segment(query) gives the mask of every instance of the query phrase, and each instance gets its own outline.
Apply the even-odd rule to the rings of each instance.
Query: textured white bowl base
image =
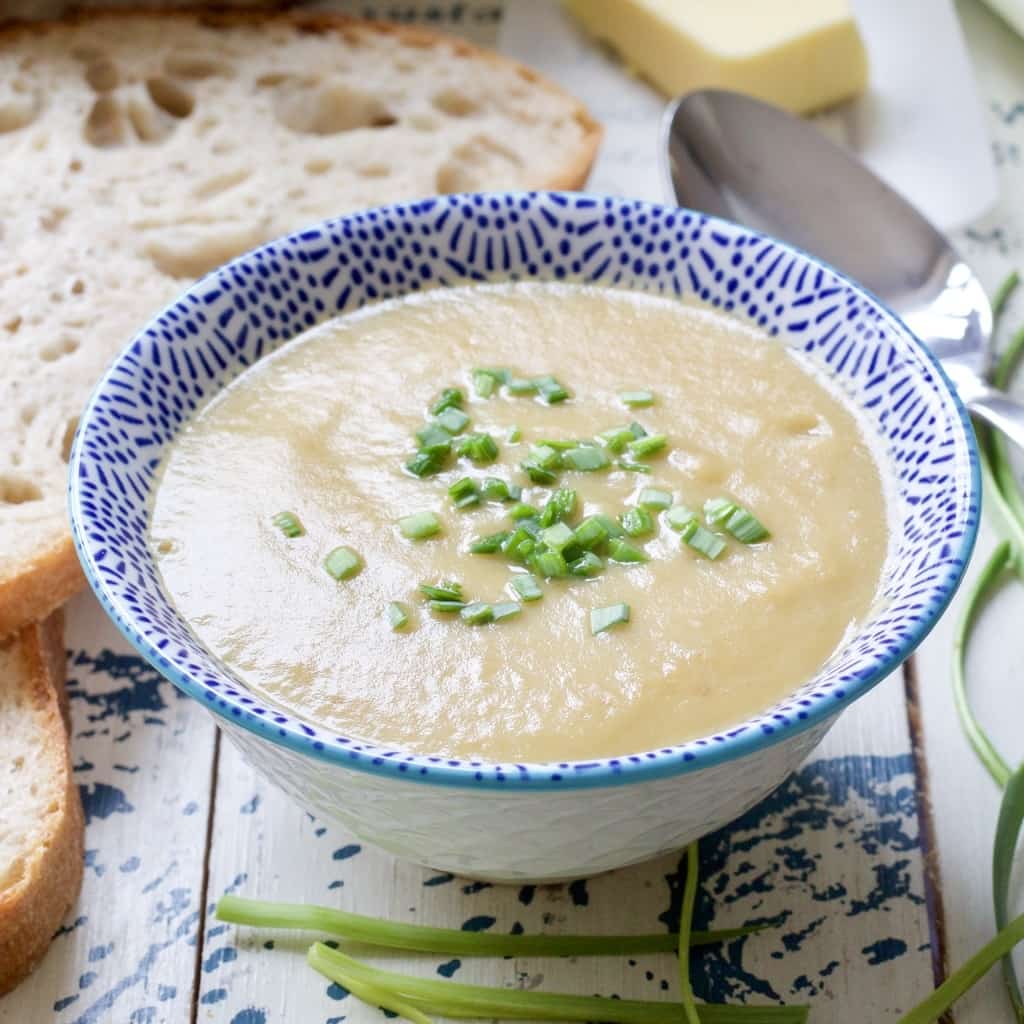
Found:
[[[835,721],[835,716],[746,756],[683,775],[627,785],[569,790],[510,791],[442,786],[358,771],[317,760],[269,743],[247,731],[221,722],[224,732],[256,771],[312,814],[338,822],[361,839],[403,859],[461,876],[500,884],[551,883],[595,875],[672,852],[731,821],[768,795],[807,757]]]

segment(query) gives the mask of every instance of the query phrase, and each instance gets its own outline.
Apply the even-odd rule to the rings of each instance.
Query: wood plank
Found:
[[[108,1024],[113,1021],[147,1024],[188,1021],[191,1015],[197,950],[196,939],[202,891],[215,729],[206,710],[180,694],[139,658],[119,635],[90,594],[80,596],[68,607],[69,693],[73,727],[73,763],[87,815],[86,866],[82,895],[40,966],[19,988],[0,1002],[0,1024],[52,1021],[62,1024]]]

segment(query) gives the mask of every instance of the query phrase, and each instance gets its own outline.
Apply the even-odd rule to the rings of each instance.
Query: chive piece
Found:
[[[563,522],[558,522],[553,525],[541,531],[541,539],[552,550],[560,553],[575,541],[575,535],[573,530]]]
[[[514,378],[510,377],[505,383],[510,394],[515,395],[525,395],[537,393],[537,381],[532,379],[518,378]]]
[[[445,614],[451,614],[459,612],[466,606],[465,602],[458,600],[453,600],[433,599],[428,602],[429,607],[433,610]]]
[[[629,444],[629,449],[632,454],[640,459],[654,454],[661,451],[667,445],[667,436],[660,434],[643,436],[635,440]]]
[[[735,503],[726,498],[713,498],[705,501],[703,509],[706,523],[709,527],[717,527],[727,521],[737,507]]]
[[[507,436],[507,441],[512,444],[521,442],[522,436],[522,431],[518,426],[514,425],[509,429]]]
[[[399,519],[397,524],[402,535],[410,540],[422,540],[433,536],[441,530],[441,521],[435,513],[428,511],[424,511],[406,516]]]
[[[569,573],[568,566],[562,554],[553,550],[545,550],[539,552],[535,552],[531,560],[531,565],[539,575],[548,578],[566,577]]]
[[[518,528],[525,531],[535,540],[539,539],[541,528],[539,521],[535,518],[518,520],[519,524]]]
[[[598,441],[615,454],[621,454],[630,442],[634,440],[635,436],[628,426],[606,430],[596,435]]]
[[[651,467],[643,463],[639,463],[629,460],[624,459],[617,462],[617,467],[625,471],[647,474],[652,472]]]
[[[770,534],[766,527],[748,510],[743,507],[736,507],[724,524],[724,529],[737,540],[745,544],[754,544],[769,538]]]
[[[449,409],[461,409],[463,405],[464,396],[461,390],[457,388],[445,388],[430,409],[432,415],[438,416]]]
[[[682,505],[675,505],[666,512],[666,521],[671,528],[677,531],[682,531],[697,520],[696,514],[690,509]]]
[[[511,560],[524,561],[536,547],[536,541],[526,529],[521,527],[516,530],[503,542],[501,549]]]
[[[445,601],[461,601],[463,595],[461,584],[456,581],[445,580],[435,585],[420,584],[418,589],[425,596],[430,599]]]
[[[474,554],[491,554],[496,553],[501,550],[503,544],[511,534],[507,531],[502,531],[497,533],[477,538],[470,544],[469,551]]]
[[[485,477],[481,487],[481,492],[484,498],[488,500],[501,502],[509,500],[511,496],[508,483],[500,478],[494,477]]]
[[[332,550],[326,557],[323,564],[325,570],[336,580],[341,581],[349,579],[358,574],[362,567],[362,561],[357,553],[349,547],[341,546]]]
[[[434,423],[451,435],[455,435],[461,433],[470,422],[470,417],[460,409],[456,408],[445,408],[436,418]]]
[[[654,404],[654,394],[649,390],[637,390],[633,391],[620,392],[619,397],[623,404],[630,408],[637,408],[648,407]]]
[[[609,557],[616,562],[625,563],[640,563],[648,561],[648,557],[643,550],[632,545],[620,538],[613,538],[609,543]]]
[[[477,395],[482,398],[491,398],[499,386],[507,381],[508,375],[506,370],[491,368],[479,368],[473,371],[472,378]]]
[[[579,447],[581,446],[581,442],[573,439],[550,439],[546,438],[539,441],[537,445],[552,448],[559,452],[564,451]]]
[[[445,454],[451,449],[451,434],[437,423],[432,423],[416,432],[416,437],[420,451],[435,452]]]
[[[648,436],[648,431],[639,423],[634,421],[629,424],[629,429],[632,434],[634,439],[639,439]]]
[[[602,448],[594,446],[588,447],[579,447],[563,452],[561,458],[562,465],[568,469],[586,472],[601,470],[607,468],[609,464],[608,456]]]
[[[473,433],[461,438],[457,448],[458,455],[469,457],[475,464],[488,464],[494,462],[498,455],[498,448],[492,437],[486,433]]]
[[[558,451],[546,445],[532,447],[528,458],[521,463],[521,467],[528,475],[532,482],[542,484],[552,483],[557,479],[554,470],[558,465],[560,460]]]
[[[608,607],[592,609],[590,615],[590,622],[592,635],[597,635],[617,625],[629,623],[630,619],[630,606],[626,603],[619,603]]]
[[[591,551],[586,551],[583,555],[569,564],[570,571],[573,575],[586,578],[598,575],[605,570],[605,564],[603,560]]]
[[[558,467],[560,462],[560,457],[557,449],[547,444],[540,444],[531,448],[530,457],[538,465],[545,469],[554,469]]]
[[[574,532],[576,543],[586,550],[591,550],[601,545],[609,536],[608,531],[597,516],[590,516],[577,526]]]
[[[278,513],[273,517],[272,522],[286,537],[293,539],[304,535],[305,530],[301,522],[293,512],[287,510]]]
[[[614,519],[601,513],[597,513],[591,517],[600,523],[604,528],[609,538],[616,537],[624,537],[625,533],[620,524]]]
[[[641,491],[638,500],[640,505],[649,509],[659,511],[663,511],[669,509],[672,505],[673,501],[673,497],[670,492],[654,488],[647,487]]]
[[[544,485],[554,483],[557,479],[556,473],[537,464],[532,459],[527,459],[520,464],[521,468],[526,472],[532,483]]]
[[[513,601],[497,602],[492,607],[492,621],[496,623],[506,619],[518,616],[522,610],[522,606],[519,602]]]
[[[570,519],[574,514],[577,503],[577,491],[566,488],[560,488],[554,492],[541,513],[539,522],[541,527],[546,527]]]
[[[536,387],[539,395],[544,402],[549,405],[559,403],[569,398],[569,391],[552,376],[543,376],[535,380]]]
[[[447,450],[445,452],[421,450],[409,461],[405,465],[405,469],[411,474],[420,478],[435,474],[442,468]]]
[[[688,546],[711,560],[717,559],[725,549],[726,544],[723,538],[693,521],[682,533],[683,539]]]
[[[387,607],[387,614],[390,626],[393,631],[400,631],[404,629],[409,621],[409,616],[407,610],[404,605],[398,602],[390,602]]]
[[[480,503],[480,493],[475,481],[469,477],[463,477],[448,487],[448,493],[457,508],[461,509]]]
[[[527,503],[519,502],[509,510],[509,516],[514,520],[519,520],[529,518],[533,518],[539,516],[540,512],[536,507]]]
[[[483,625],[492,621],[493,617],[493,610],[491,605],[487,603],[478,601],[467,604],[460,609],[460,616],[462,620],[472,625]]]
[[[620,518],[624,530],[630,537],[637,537],[647,535],[653,532],[654,526],[650,513],[642,505],[625,512]]]
[[[517,574],[509,581],[509,587],[522,602],[530,602],[540,600],[543,596],[543,592],[536,577],[529,574]]]

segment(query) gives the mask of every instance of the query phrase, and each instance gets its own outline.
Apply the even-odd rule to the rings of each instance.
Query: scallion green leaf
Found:
[[[682,538],[689,547],[711,560],[717,559],[725,549],[726,544],[723,538],[694,521],[682,530]]]
[[[449,409],[461,409],[464,401],[464,396],[461,390],[457,388],[445,388],[435,401],[430,410],[432,415],[438,416]]]
[[[540,514],[540,510],[531,504],[519,502],[509,510],[509,517],[515,520],[519,520],[529,518],[537,518]]]
[[[687,507],[682,505],[675,505],[668,510],[666,514],[666,521],[671,528],[681,532],[686,529],[692,524],[697,524],[697,517],[696,513]]]
[[[591,635],[597,635],[615,626],[626,624],[630,621],[630,606],[626,603],[619,603],[607,607],[591,609],[590,617]]]
[[[422,540],[435,535],[441,530],[441,520],[436,514],[430,511],[423,511],[400,518],[397,523],[399,530],[404,537],[414,540]]]
[[[493,607],[488,603],[476,601],[465,605],[460,610],[460,616],[462,620],[472,625],[482,625],[491,622],[493,618]]]
[[[472,433],[460,439],[456,449],[458,455],[467,457],[477,464],[489,464],[495,461],[499,452],[498,446],[490,435],[486,433]]]
[[[651,515],[645,507],[639,506],[623,513],[620,518],[624,530],[631,537],[645,536],[653,532],[654,526]]]
[[[609,459],[604,449],[595,446],[579,447],[565,451],[561,456],[561,465],[567,469],[585,472],[590,472],[604,469],[609,466]]]
[[[535,381],[538,393],[542,400],[549,405],[559,403],[565,400],[569,397],[569,391],[552,376],[542,376]]]
[[[608,530],[598,517],[592,516],[586,519],[577,526],[574,532],[576,541],[584,550],[592,550],[598,547],[606,541],[609,535]]]
[[[502,543],[501,549],[512,561],[525,561],[536,546],[535,539],[528,530],[520,526]]]
[[[508,378],[507,371],[491,368],[481,368],[473,371],[472,377],[475,391],[480,398],[490,398],[495,392]]]
[[[509,484],[501,478],[493,477],[486,477],[483,481],[481,487],[481,492],[484,498],[491,501],[503,502],[511,499],[512,497]]]
[[[667,491],[655,488],[646,487],[641,490],[638,500],[638,504],[651,510],[662,511],[667,510],[672,506],[673,500],[673,495]]]
[[[522,611],[522,606],[519,602],[513,601],[497,602],[492,605],[492,619],[495,623],[518,616]]]
[[[522,395],[535,394],[537,391],[537,383],[535,379],[517,378],[510,377],[505,383],[510,394],[515,395]]]
[[[585,551],[580,557],[569,563],[569,568],[572,575],[585,578],[593,577],[605,571],[605,564],[602,559],[591,551]]]
[[[704,502],[704,517],[708,526],[714,528],[721,525],[730,517],[737,507],[735,503],[726,498],[712,498]]]
[[[443,468],[448,449],[441,451],[436,449],[429,451],[423,450],[416,453],[405,465],[406,471],[419,478],[435,474]]]
[[[455,600],[430,600],[427,605],[434,611],[444,614],[451,614],[460,612],[466,606],[466,602]]]
[[[451,445],[451,434],[437,423],[432,423],[417,431],[416,436],[420,451],[436,454],[446,455],[450,451]]]
[[[619,397],[625,406],[632,408],[637,408],[648,407],[654,404],[655,398],[653,392],[649,390],[636,390],[632,391],[620,392]]]
[[[463,477],[449,486],[448,493],[456,508],[463,509],[479,503],[481,499],[479,488],[474,480],[469,477]]]
[[[766,527],[747,509],[743,507],[737,507],[725,522],[724,529],[737,540],[745,544],[754,544],[768,539],[770,534]]]
[[[542,511],[539,520],[541,527],[547,527],[559,522],[567,521],[572,518],[575,512],[577,503],[577,493],[574,489],[560,488],[554,492]]]
[[[616,562],[625,563],[640,563],[648,561],[648,557],[643,550],[620,538],[613,538],[609,541],[608,548],[609,557]]]
[[[530,565],[538,575],[548,579],[569,576],[568,564],[562,554],[553,550],[543,550],[534,552],[530,560]]]
[[[272,522],[287,538],[294,539],[304,535],[305,530],[301,522],[295,513],[286,510],[278,513],[273,517]]]
[[[536,577],[529,574],[518,574],[513,576],[509,582],[509,586],[516,596],[524,602],[529,602],[540,600],[543,596],[543,592]]]
[[[616,520],[602,513],[596,513],[590,517],[604,528],[608,537],[612,538],[625,536],[625,532]]]
[[[334,549],[326,556],[323,565],[328,574],[338,581],[348,580],[359,573],[363,566],[360,556],[352,549],[346,546],[341,546]]]
[[[522,438],[522,431],[518,426],[514,425],[508,430],[507,439],[508,443],[512,444],[519,443]]]
[[[572,528],[563,522],[558,522],[553,525],[541,530],[541,539],[552,550],[560,553],[567,547],[575,542],[575,534]]]
[[[426,598],[444,601],[461,601],[463,596],[462,585],[456,581],[446,580],[434,585],[420,584],[418,589]]]
[[[650,466],[643,463],[639,463],[626,459],[622,459],[617,462],[617,467],[625,471],[644,474],[650,474],[652,471]]]
[[[648,431],[639,423],[635,421],[631,421],[628,428],[632,434],[634,439],[640,439],[648,436]]]
[[[598,441],[615,454],[621,454],[631,442],[635,440],[635,436],[628,426],[604,431],[596,435]]]
[[[480,537],[471,542],[469,551],[474,554],[492,554],[501,550],[504,543],[510,535],[510,531],[504,531]]]
[[[387,607],[387,614],[390,626],[393,631],[400,631],[404,629],[409,621],[409,617],[408,612],[404,605],[399,602],[390,602]]]
[[[470,422],[470,417],[459,408],[447,408],[436,417],[434,424],[451,435],[460,434]]]
[[[662,434],[652,434],[638,438],[629,444],[629,451],[637,458],[645,458],[658,453],[664,449],[667,443],[667,437]]]

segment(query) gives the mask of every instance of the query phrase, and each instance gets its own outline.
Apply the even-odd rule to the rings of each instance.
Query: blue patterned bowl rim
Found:
[[[980,511],[980,467],[969,417],[937,361],[894,314],[856,283],[806,253],[742,226],[684,209],[590,193],[496,192],[437,197],[343,215],[266,244],[208,274],[153,318],[109,367],[83,413],[70,458],[69,503],[74,543],[89,583],[121,634],[163,675],[222,719],[279,746],[336,766],[427,784],[512,791],[584,789],[666,778],[744,757],[830,719],[899,666],[928,634],[956,591],[974,546]],[[779,704],[725,732],[660,749],[585,762],[502,764],[416,755],[323,730],[272,705],[265,706],[201,647],[166,599],[145,545],[148,494],[161,449],[197,405],[248,365],[311,324],[376,300],[428,287],[481,280],[583,280],[680,296],[688,294],[753,321],[828,365],[838,383],[886,437],[888,456],[899,477],[897,543],[884,583],[889,602],[820,673]]]

